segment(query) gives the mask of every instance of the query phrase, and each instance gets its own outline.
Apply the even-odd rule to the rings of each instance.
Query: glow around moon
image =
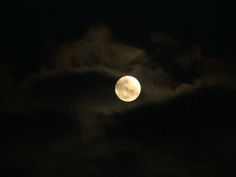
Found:
[[[128,102],[135,101],[133,100],[137,99],[141,92],[141,86],[139,82],[135,77],[129,76],[122,76],[117,82],[115,86],[115,92],[118,98],[122,100],[123,101]]]

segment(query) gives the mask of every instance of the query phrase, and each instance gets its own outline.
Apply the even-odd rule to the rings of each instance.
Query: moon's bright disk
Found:
[[[122,101],[128,102],[135,101],[133,100],[137,99],[141,92],[141,86],[139,82],[135,77],[129,76],[122,76],[116,83],[115,88],[115,92],[119,99],[123,100]]]

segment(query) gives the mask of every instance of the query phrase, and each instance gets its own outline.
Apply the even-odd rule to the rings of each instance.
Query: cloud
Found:
[[[175,48],[176,47],[178,46],[178,42],[170,35],[166,33],[162,32],[155,32],[151,34],[150,38],[152,42],[156,45],[163,45]]]
[[[40,72],[35,72],[33,76],[22,82],[14,82],[14,74],[7,72],[3,73],[1,83],[5,86],[1,93],[5,97],[2,101],[3,109],[0,121],[3,144],[1,148],[1,164],[5,170],[1,174],[9,174],[17,176],[66,176],[123,176],[197,176],[227,176],[228,172],[219,173],[215,170],[219,165],[224,166],[224,162],[230,162],[232,153],[225,154],[222,149],[227,148],[233,144],[233,129],[230,117],[234,109],[233,103],[235,96],[230,89],[234,90],[233,72],[229,71],[222,61],[205,56],[201,48],[193,47],[181,49],[180,45],[166,34],[157,33],[155,39],[156,44],[151,51],[123,43],[114,38],[109,28],[102,26],[93,26],[81,39],[77,40],[58,49],[50,65],[42,67]],[[138,78],[142,85],[142,93],[139,99],[132,103],[124,103],[118,100],[114,93],[114,86],[117,79],[124,75],[132,75]],[[224,141],[232,143],[225,146]],[[214,118],[221,116],[220,120]],[[224,140],[225,136],[230,140]],[[230,170],[227,165],[226,169]]]
[[[189,95],[180,95],[178,99],[172,100],[164,104],[157,104],[141,105],[131,110],[127,110],[119,113],[106,116],[98,115],[92,116],[97,119],[90,122],[96,124],[103,124],[104,120],[109,119],[113,119],[117,120],[116,125],[103,127],[103,133],[97,132],[92,123],[88,125],[90,132],[97,133],[88,139],[83,136],[83,127],[78,126],[76,122],[72,121],[76,115],[60,114],[54,112],[35,112],[23,121],[21,119],[26,117],[18,117],[19,124],[15,124],[10,134],[20,139],[20,142],[14,142],[14,146],[9,146],[13,143],[7,139],[9,149],[0,152],[2,156],[1,160],[6,160],[3,165],[5,172],[10,174],[15,171],[19,175],[29,176],[34,173],[37,176],[65,176],[65,172],[68,177],[77,175],[82,176],[109,176],[112,174],[119,176],[134,176],[138,175],[147,176],[155,176],[159,175],[166,176],[194,176],[198,174],[202,176],[227,176],[230,172],[230,166],[223,166],[231,161],[233,157],[231,153],[226,155],[222,148],[224,147],[225,137],[230,138],[233,127],[231,115],[234,110],[233,101],[236,95],[226,90],[204,89]],[[216,170],[219,165],[224,167],[225,171]],[[215,119],[215,116],[220,116],[224,119]],[[88,114],[84,114],[84,119],[88,118]],[[10,119],[7,123],[11,124]]]
[[[204,55],[204,50],[200,47],[196,46],[184,47],[176,40],[168,34],[160,32],[153,33],[151,36],[152,46],[150,50],[122,42],[115,38],[112,33],[112,29],[104,25],[96,25],[90,27],[84,35],[70,43],[66,43],[58,48],[52,55],[53,57],[49,62],[48,66],[42,66],[39,72],[35,72],[32,76],[22,82],[14,82],[15,77],[14,72],[5,72],[1,74],[2,90],[2,109],[22,114],[26,114],[36,111],[58,111],[64,113],[66,112],[76,114],[82,125],[86,137],[92,137],[102,131],[104,126],[113,122],[106,120],[102,126],[96,118],[135,108],[137,106],[147,104],[151,102],[162,104],[167,101],[172,99],[176,99],[179,95],[191,93],[205,87],[220,87],[230,89],[235,89],[234,76],[234,72],[229,70],[222,60],[214,58]],[[114,86],[117,79],[124,75],[132,75],[138,78],[142,86],[142,92],[137,101],[127,104],[120,102],[116,97],[114,91]]]
[[[11,83],[6,83],[2,80],[3,85],[9,89],[5,89],[6,94],[2,91],[4,99],[2,105],[9,110],[25,111],[25,110],[38,108],[47,109],[60,109],[64,110],[71,109],[77,109],[80,114],[84,110],[95,113],[101,112],[106,113],[117,111],[121,111],[125,108],[131,108],[140,104],[146,104],[150,102],[156,102],[161,103],[167,100],[172,99],[179,95],[194,91],[201,88],[208,87],[222,87],[231,89],[235,89],[234,78],[234,72],[229,70],[222,60],[205,56],[202,48],[196,46],[185,48],[168,34],[160,32],[152,33],[151,38],[153,46],[151,50],[121,42],[112,35],[112,30],[108,27],[104,25],[97,25],[89,27],[88,32],[81,37],[70,43],[66,43],[58,48],[52,55],[53,57],[49,62],[48,66],[41,67],[40,71],[36,72],[21,83],[14,83],[14,74],[1,74],[3,79],[6,75]],[[128,106],[121,103],[117,100],[114,94],[114,85],[116,80],[122,75],[132,75],[136,77],[140,80],[142,87],[142,92],[138,101],[133,103]]]
[[[86,67],[95,67],[101,65],[110,69],[118,70],[127,72],[127,70],[131,69],[134,64],[143,62],[145,55],[144,50],[131,46],[125,45],[119,42],[114,40],[110,31],[108,27],[104,26],[92,26],[89,30],[82,38],[80,41],[76,41],[71,44],[61,47],[56,55],[55,64],[55,68],[61,70],[69,69],[73,68],[80,69]]]

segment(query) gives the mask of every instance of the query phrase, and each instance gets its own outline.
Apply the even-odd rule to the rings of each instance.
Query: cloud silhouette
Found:
[[[109,119],[115,120],[112,125],[103,125],[102,129],[102,133],[96,130],[93,124],[88,124],[86,132],[83,128],[85,121],[78,124],[77,115],[69,114],[66,112],[63,117],[62,112],[38,112],[29,113],[27,117],[17,115],[0,124],[6,127],[1,129],[1,135],[4,135],[3,144],[1,153],[2,157],[1,161],[5,170],[1,174],[23,175],[28,176],[35,174],[35,176],[56,175],[60,177],[66,175],[70,177],[75,175],[86,176],[109,176],[113,174],[120,176],[150,175],[175,176],[194,176],[198,174],[202,176],[216,176],[229,175],[231,168],[228,164],[233,159],[232,152],[224,150],[230,148],[234,143],[233,139],[235,135],[232,114],[235,109],[233,102],[236,95],[231,91],[223,89],[210,88],[198,90],[194,93],[184,95],[180,95],[177,99],[169,101],[163,104],[157,104],[141,105],[132,109],[110,115],[93,115],[93,120],[89,123],[102,124]],[[85,117],[78,120],[89,119],[89,114],[80,114]],[[6,128],[12,125],[15,121],[19,122],[12,129]],[[224,170],[216,170],[219,164]],[[93,136],[89,135],[87,131],[93,132]],[[86,138],[84,135],[84,130],[86,133]]]
[[[230,70],[222,60],[205,55],[204,50],[197,46],[186,48],[179,42],[166,33],[156,32],[151,37],[151,49],[133,45],[120,41],[112,34],[112,29],[104,25],[93,26],[80,38],[59,47],[51,54],[52,58],[47,65],[38,66],[40,69],[23,78],[16,80],[17,69],[9,64],[1,73],[1,117],[0,121],[2,141],[1,152],[1,164],[4,170],[0,174],[15,176],[75,176],[178,176],[226,176],[230,174],[230,166],[225,165],[232,160],[235,134],[232,116],[235,109],[234,103],[235,97],[235,71]],[[122,102],[115,96],[114,87],[117,79],[124,75],[132,75],[139,79],[142,86],[142,92],[137,101],[128,104]],[[219,165],[226,170],[218,170]]]

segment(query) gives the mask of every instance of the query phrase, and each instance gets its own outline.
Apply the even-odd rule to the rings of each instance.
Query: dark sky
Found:
[[[77,176],[84,177],[134,177],[157,177],[228,177],[235,176],[234,169],[236,155],[235,106],[236,93],[235,76],[235,14],[236,2],[232,1],[185,0],[115,1],[99,1],[25,0],[19,1],[9,0],[0,4],[1,27],[0,40],[0,145],[0,176],[23,177],[73,177]],[[142,93],[136,101],[129,103],[122,102],[115,96],[114,87],[117,79],[124,75],[131,75],[139,79],[142,86]]]

